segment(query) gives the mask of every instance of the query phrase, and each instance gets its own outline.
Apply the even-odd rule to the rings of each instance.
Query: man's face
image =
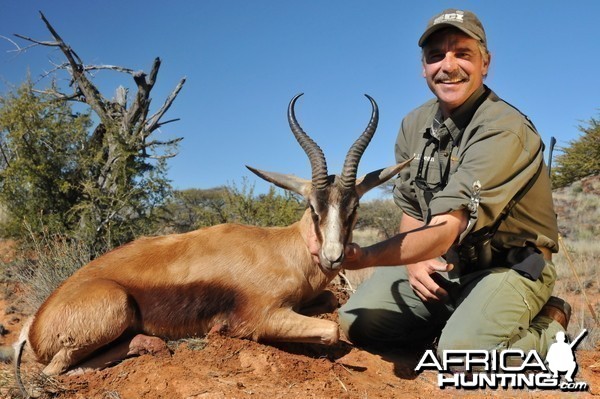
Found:
[[[429,37],[423,49],[423,74],[431,91],[435,94],[439,101],[443,116],[448,117],[452,111],[464,103],[476,89],[482,85],[484,77],[487,73],[489,65],[489,57],[485,61],[476,40],[456,29],[449,28],[436,32]]]

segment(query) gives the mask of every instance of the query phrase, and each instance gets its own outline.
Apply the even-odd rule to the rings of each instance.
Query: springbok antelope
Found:
[[[280,187],[305,196],[309,206],[299,221],[287,227],[264,228],[235,224],[222,224],[186,233],[139,239],[116,249],[94,260],[76,272],[54,291],[22,330],[19,340],[15,345],[17,370],[24,346],[28,342],[39,362],[47,365],[42,372],[48,375],[60,374],[75,366],[88,367],[96,359],[103,359],[92,367],[101,367],[124,357],[135,336],[152,336],[168,339],[200,336],[214,329],[225,330],[229,335],[257,340],[332,344],[338,341],[338,326],[335,322],[309,317],[320,311],[335,309],[333,294],[324,289],[342,267],[345,245],[349,242],[360,198],[367,191],[396,175],[405,164],[396,165],[370,173],[357,181],[356,175],[359,160],[375,132],[378,120],[378,108],[371,96],[372,113],[369,125],[348,151],[341,176],[328,175],[325,157],[321,149],[301,128],[295,117],[294,107],[300,93],[292,99],[288,108],[288,121],[294,136],[309,158],[312,170],[312,180],[248,168],[260,177]],[[321,246],[317,257],[308,248],[309,238],[316,236]]]

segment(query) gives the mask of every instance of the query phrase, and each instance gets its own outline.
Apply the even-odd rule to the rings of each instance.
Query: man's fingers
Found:
[[[411,282],[411,287],[413,291],[422,301],[427,302],[431,300],[430,295],[430,294],[426,288],[420,283],[420,282],[416,281],[415,282]]]
[[[445,302],[448,297],[448,292],[434,281],[428,274],[424,279],[425,281],[414,280],[411,285],[416,294],[423,300],[431,302],[434,301],[441,301]]]
[[[449,295],[447,291],[443,288],[439,286],[438,286],[436,290],[433,293],[436,299],[440,300],[438,301],[446,302],[448,298]]]
[[[447,282],[438,272],[447,272],[453,269],[453,265],[433,259],[426,262],[411,265],[407,265],[409,277],[409,281],[413,290],[421,300],[428,302],[436,302],[438,301],[447,302],[449,298],[449,294],[445,287]]]
[[[345,256],[343,264],[342,262],[342,267],[347,270],[355,270],[360,269],[364,267],[364,249],[355,243],[351,243],[345,246]]]
[[[430,267],[435,271],[440,272],[447,272],[451,271],[454,267],[453,264],[450,264],[441,262],[437,262],[435,263],[430,263]]]
[[[448,293],[445,289],[438,285],[432,280],[432,284],[427,287],[427,289],[429,293],[429,297],[434,300],[439,301],[444,301],[448,298]]]
[[[439,286],[432,281],[425,284],[421,282],[417,282],[413,285],[413,289],[420,298],[425,301],[429,302],[442,301],[447,297],[447,292],[441,287]]]
[[[354,260],[358,255],[359,251],[358,249],[358,245],[354,243],[351,243],[345,246],[345,255],[346,259],[350,260]]]

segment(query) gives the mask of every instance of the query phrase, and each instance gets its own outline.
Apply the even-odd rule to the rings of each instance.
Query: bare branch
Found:
[[[116,94],[115,99],[116,103],[122,107],[124,110],[127,104],[128,89],[122,86],[119,86],[116,91]]]
[[[149,120],[146,124],[144,135],[147,137],[156,129],[158,128],[160,119],[166,112],[170,107],[182,88],[186,80],[184,76],[173,91],[168,97],[163,105]]]
[[[131,69],[113,65],[87,65],[82,68],[86,72],[97,70],[113,70],[119,72],[127,73],[133,75],[140,72],[137,72]]]
[[[149,142],[145,144],[145,147],[162,146],[172,145],[177,143],[183,140],[183,138],[177,138],[172,140],[164,141],[154,140]]]
[[[40,15],[47,28],[50,32],[57,42],[57,44],[66,55],[71,64],[77,64],[81,65],[83,64],[80,58],[70,46],[67,46],[65,42],[46,18],[42,12],[40,12]],[[77,62],[71,62],[72,57]]]
[[[19,34],[14,34],[15,36],[27,41],[34,43],[36,45],[40,45],[54,47],[58,47],[61,45],[57,42],[44,41],[40,41],[20,34]]]
[[[145,158],[157,160],[161,160],[173,158],[178,155],[176,154],[178,153],[168,153],[170,154],[160,155],[152,155],[144,154],[143,157]]]
[[[156,81],[156,79],[161,63],[160,57],[156,57],[153,63],[153,66],[150,73],[148,83],[151,88],[153,87]]]
[[[175,118],[162,122],[158,123],[156,128],[158,129],[159,128],[169,123],[175,122],[180,120],[180,118]]]
[[[148,115],[150,102],[149,95],[156,81],[156,77],[160,68],[161,62],[160,57],[155,57],[149,77],[142,71],[136,73],[133,76],[135,82],[138,87],[138,91],[134,101],[127,114],[127,123],[131,126],[135,125],[140,118],[144,122],[145,122]],[[132,132],[132,136],[137,137],[143,128],[144,123],[141,123],[136,130]]]
[[[67,63],[60,64],[56,64],[51,62],[50,63],[55,66],[54,68],[48,71],[44,71],[43,75],[42,73],[41,75],[41,79],[42,79],[49,76],[55,72],[60,69],[65,69],[67,68],[69,64]]]
[[[56,41],[55,46],[58,46],[65,56],[70,66],[70,73],[73,79],[77,84],[82,93],[85,97],[85,102],[98,114],[101,119],[110,119],[105,100],[95,86],[85,76],[83,63],[77,54],[65,43],[42,13],[40,12],[41,17],[50,32]]]
[[[134,126],[142,114],[144,119],[147,115],[149,103],[149,93],[148,86],[146,80],[146,74],[142,72],[138,72],[133,77],[135,82],[138,88],[135,98],[126,116],[126,123],[130,126]],[[137,137],[137,131],[132,134]]]
[[[77,91],[72,94],[65,94],[60,92],[56,90],[46,89],[48,90],[43,90],[33,89],[32,91],[39,94],[45,94],[53,96],[57,100],[61,100],[68,101],[79,100],[80,95],[82,94]]]
[[[9,52],[19,52],[23,51],[23,48],[22,48],[15,42],[6,36],[0,35],[0,39],[1,38],[11,43],[15,48],[15,50],[9,50]]]

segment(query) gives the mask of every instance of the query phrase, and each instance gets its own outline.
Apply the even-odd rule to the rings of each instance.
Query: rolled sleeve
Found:
[[[466,142],[466,146],[459,151],[459,162],[446,187],[432,198],[429,211],[431,216],[442,214],[461,209],[469,209],[469,224],[467,230],[461,235],[460,240],[470,232],[492,224],[499,216],[508,203],[525,184],[533,177],[539,166],[543,156],[539,150],[542,143],[538,135],[527,134],[527,126],[521,125],[520,129],[510,130],[502,130],[492,129],[474,132]],[[473,200],[473,185],[477,180],[481,188],[479,204],[469,207]]]

